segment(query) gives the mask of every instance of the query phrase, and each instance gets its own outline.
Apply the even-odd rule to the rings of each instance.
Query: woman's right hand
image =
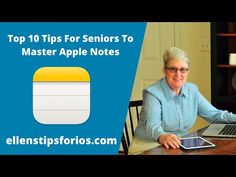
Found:
[[[173,149],[179,148],[181,143],[180,141],[180,137],[176,136],[178,135],[172,134],[162,134],[164,135],[160,135],[159,140],[158,138],[159,143],[163,145],[164,147],[168,149],[171,148],[175,148]]]

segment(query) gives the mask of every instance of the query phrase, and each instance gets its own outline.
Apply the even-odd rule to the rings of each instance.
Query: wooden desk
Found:
[[[236,155],[236,138],[218,138],[208,137],[204,137],[204,139],[206,139],[215,144],[217,146],[213,148],[199,149],[191,150],[175,149],[167,149],[162,146],[157,147],[150,150],[145,151],[141,154],[139,155]],[[204,128],[192,133],[186,136],[201,136],[202,132],[207,128]]]

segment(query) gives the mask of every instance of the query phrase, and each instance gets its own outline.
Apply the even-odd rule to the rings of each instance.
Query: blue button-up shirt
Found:
[[[140,120],[138,125],[135,131],[135,136],[147,139],[157,140],[161,134],[169,133],[173,133],[179,136],[185,135],[195,122],[198,115],[209,121],[219,120],[228,122],[232,122],[236,121],[236,114],[230,113],[231,112],[216,109],[205,97],[199,92],[198,88],[195,84],[187,82],[182,87],[179,95],[175,95],[175,93],[169,87],[165,78],[161,79],[149,87],[143,90],[143,104],[142,109],[140,115]]]

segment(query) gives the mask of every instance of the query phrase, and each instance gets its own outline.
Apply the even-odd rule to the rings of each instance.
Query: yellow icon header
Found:
[[[36,71],[33,77],[33,82],[88,82],[90,81],[90,77],[88,73],[84,68],[78,67],[42,67]]]

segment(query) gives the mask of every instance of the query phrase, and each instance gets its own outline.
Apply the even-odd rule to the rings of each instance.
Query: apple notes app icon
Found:
[[[34,74],[33,79],[33,113],[34,117],[39,123],[46,124],[79,124],[83,123],[88,119],[90,112],[90,77],[88,72],[84,69],[80,67],[42,67],[37,70]]]

